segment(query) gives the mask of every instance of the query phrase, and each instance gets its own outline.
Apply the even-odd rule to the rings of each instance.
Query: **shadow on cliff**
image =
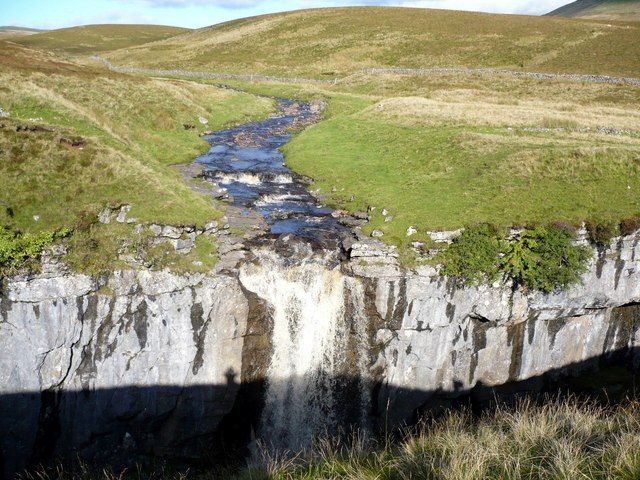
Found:
[[[90,391],[54,391],[18,393],[0,395],[0,466],[6,479],[12,478],[18,470],[63,459],[84,459],[96,466],[110,466],[116,470],[168,458],[182,465],[203,466],[242,463],[260,426],[266,386],[265,380],[239,384],[237,373],[228,370],[226,385],[125,387]],[[472,390],[455,388],[451,391],[406,389],[349,377],[332,378],[334,389],[333,404],[338,406],[337,419],[343,432],[364,427],[377,434],[414,422],[424,416],[435,416],[451,408],[469,407],[478,414],[498,403],[510,403],[525,396],[542,403],[552,395],[579,395],[605,402],[616,402],[637,394],[636,387],[639,377],[640,348],[626,348],[523,380],[511,381],[499,386],[476,385]],[[283,387],[304,384],[304,378],[283,382]],[[367,411],[362,419],[362,395],[367,396]],[[326,415],[327,411],[313,414]]]

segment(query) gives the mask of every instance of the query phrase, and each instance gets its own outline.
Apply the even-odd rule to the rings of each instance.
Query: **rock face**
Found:
[[[6,472],[13,472],[31,462],[47,461],[55,455],[77,452],[86,457],[111,459],[123,448],[162,455],[198,456],[200,437],[212,432],[223,416],[232,408],[239,381],[242,359],[243,335],[246,329],[247,301],[233,278],[200,276],[178,277],[169,273],[117,272],[103,285],[84,275],[6,281],[0,301],[1,322],[0,327],[0,439]]]
[[[308,443],[310,424],[314,432],[333,431],[348,424],[371,432],[412,419],[418,411],[466,398],[480,403],[499,391],[510,393],[540,390],[578,375],[594,373],[611,363],[637,371],[640,364],[640,233],[616,240],[596,253],[581,285],[554,294],[528,293],[507,284],[461,288],[428,267],[409,272],[397,266],[396,254],[371,241],[353,246],[354,257],[349,262],[324,261],[309,250],[303,260],[275,254],[273,248],[255,250],[253,260],[226,274],[178,276],[166,272],[126,271],[99,279],[78,275],[50,273],[34,277],[4,279],[0,297],[0,461],[9,476],[25,466],[75,453],[99,463],[143,454],[190,459],[215,450],[215,439],[233,433],[234,440],[246,447],[254,434],[286,439],[286,448]],[[311,404],[316,412],[303,411]]]
[[[599,367],[620,362],[637,371],[640,364],[640,253],[637,235],[614,241],[611,247],[598,252],[579,286],[555,294],[526,293],[509,285],[456,288],[450,280],[433,276],[433,272],[381,277],[377,268],[370,280],[375,292],[375,310],[380,319],[375,335],[375,343],[380,352],[375,363],[382,390],[377,399],[379,409],[386,409],[391,423],[405,419],[407,414],[424,406],[429,399],[446,400],[469,394],[480,402],[502,390],[514,393],[540,390],[550,383],[562,382],[563,378],[587,374],[597,380]]]

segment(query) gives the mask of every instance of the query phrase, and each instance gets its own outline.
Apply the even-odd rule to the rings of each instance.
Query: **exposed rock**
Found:
[[[355,259],[353,258],[376,257],[376,258],[383,257],[398,258],[397,247],[393,246],[389,246],[379,241],[368,239],[367,240],[356,243],[351,246],[350,258]]]
[[[209,234],[215,234],[218,230],[218,225],[219,225],[217,221],[214,220],[207,223],[203,226],[202,233]]]
[[[589,233],[587,229],[585,224],[583,223],[576,233],[575,238],[574,236],[573,242],[575,245],[584,246],[590,246],[590,242]]]
[[[76,275],[9,282],[7,292],[0,299],[0,345],[0,443],[7,472],[23,467],[27,459],[46,460],[49,455],[66,453],[75,448],[82,456],[109,461],[108,455],[121,456],[117,449],[127,435],[125,448],[162,455],[191,457],[200,454],[202,436],[213,432],[224,415],[232,408],[238,385],[229,382],[227,371],[240,372],[242,367],[242,347],[247,315],[247,303],[237,283],[232,278],[211,276],[178,277],[164,272],[152,273],[118,272],[105,285],[113,294],[100,294],[96,283],[88,277]],[[56,417],[53,423],[40,415],[43,408]],[[189,421],[197,408],[198,422]],[[46,444],[39,443],[38,438],[46,438]],[[47,390],[56,396],[50,400]]]
[[[65,145],[69,147],[82,149],[86,144],[86,141],[81,137],[61,137],[59,142],[61,143],[59,144]]]
[[[464,229],[457,229],[459,230],[451,231],[427,232],[427,235],[435,242],[450,243],[464,231]]]
[[[120,223],[133,223],[137,220],[133,219],[127,219],[127,216],[133,206],[126,204],[113,207],[109,206],[105,207],[98,215],[98,221],[103,224],[110,224],[114,220]]]
[[[268,307],[248,331],[249,305],[257,302],[236,279],[239,262],[249,262],[247,249],[229,234],[217,271],[232,274],[182,275],[144,270],[116,272],[106,279],[46,270],[41,275],[5,279],[0,298],[0,431],[10,433],[0,436],[6,471],[15,471],[29,459],[41,461],[55,454],[77,454],[95,461],[109,461],[111,455],[129,459],[122,451],[172,457],[202,455],[202,440],[213,434],[232,409],[243,407],[243,416],[259,415],[260,408],[240,385],[242,379],[264,377],[270,356]],[[356,338],[349,328],[334,338],[331,348],[349,361],[343,364],[346,372],[356,364],[371,377],[357,386],[359,392],[341,399],[341,412],[360,407],[361,398],[372,398],[380,417],[363,417],[361,425],[397,425],[411,418],[414,412],[472,392],[476,402],[491,397],[490,388],[508,388],[511,392],[543,388],[545,375],[560,379],[591,371],[613,360],[640,366],[640,234],[615,239],[593,259],[579,286],[549,294],[519,290],[509,283],[468,287],[457,286],[428,265],[404,272],[397,264],[397,250],[371,238],[350,245],[350,261],[340,267],[314,264],[315,272],[344,289],[345,309],[335,309],[348,320],[353,316],[370,336]],[[274,251],[307,257],[313,253],[303,243],[284,239]],[[253,268],[253,285],[260,285],[257,267]],[[174,236],[177,232],[158,226],[159,232]],[[287,282],[288,266],[277,274]]]
[[[314,114],[319,114],[323,112],[326,108],[327,104],[326,101],[319,99],[321,100],[312,100],[310,103],[310,112]]]
[[[43,132],[53,132],[54,130],[53,128],[41,125],[17,125],[16,128],[16,132],[30,132],[34,133]]]
[[[127,216],[131,209],[131,205],[123,205],[120,209],[116,217],[116,221],[119,223],[126,223],[127,221]]]
[[[406,236],[409,237],[414,235],[417,233],[417,229],[415,227],[411,226],[407,228]]]
[[[384,232],[376,229],[372,231],[371,236],[375,238],[379,238],[383,236],[384,236]]]
[[[199,122],[203,125],[207,125],[209,123],[207,119],[201,116],[199,117],[198,118]]]

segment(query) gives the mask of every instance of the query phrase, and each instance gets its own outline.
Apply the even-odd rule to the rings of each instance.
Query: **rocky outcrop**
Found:
[[[452,399],[474,392],[481,401],[484,394],[495,395],[493,388],[510,387],[510,392],[540,390],[551,381],[587,374],[597,378],[597,370],[604,364],[620,361],[633,369],[640,367],[640,236],[635,235],[614,240],[609,248],[598,250],[580,284],[564,292],[545,294],[514,289],[508,284],[461,288],[427,268],[411,275],[393,273],[381,278],[379,266],[371,267],[371,277],[361,267],[360,274],[368,278],[375,291],[375,310],[381,327],[376,328],[374,342],[379,351],[375,365],[382,392],[376,400],[392,422],[406,419],[406,414],[427,405],[430,399]]]
[[[5,472],[14,472],[23,466],[75,453],[98,462],[136,461],[138,453],[189,459],[214,450],[215,440],[229,436],[246,446],[263,431],[290,443],[309,436],[295,428],[331,429],[348,423],[371,431],[412,419],[416,412],[467,397],[479,402],[501,389],[509,392],[536,391],[613,363],[637,370],[640,358],[640,233],[619,239],[596,252],[581,285],[553,294],[526,292],[507,283],[463,288],[427,266],[408,272],[397,265],[397,251],[365,237],[351,245],[352,260],[340,264],[333,255],[325,264],[311,249],[300,248],[298,260],[271,247],[252,247],[242,267],[215,273],[183,276],[144,270],[113,273],[108,279],[50,272],[36,276],[4,279],[0,299],[0,441]],[[285,435],[277,429],[279,417],[287,418]],[[311,404],[317,412],[301,412]],[[272,422],[265,428],[263,414]]]
[[[8,280],[4,283],[0,300],[0,433],[0,440],[6,471],[13,472],[29,463],[51,460],[52,456],[79,453],[83,456],[111,461],[123,450],[131,450],[120,457],[126,459],[134,452],[190,457],[200,453],[202,437],[214,431],[217,424],[232,407],[239,381],[236,377],[242,367],[242,349],[247,317],[247,302],[236,280],[223,276],[176,276],[166,272],[115,272],[111,278],[101,281],[80,275]]]

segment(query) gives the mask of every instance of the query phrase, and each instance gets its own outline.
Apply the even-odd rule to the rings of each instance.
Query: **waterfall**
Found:
[[[310,447],[316,438],[334,436],[351,428],[366,429],[369,410],[367,343],[367,328],[364,313],[364,289],[358,281],[342,274],[339,268],[329,268],[317,256],[309,255],[295,265],[286,265],[284,260],[272,251],[263,250],[258,253],[259,262],[243,267],[240,278],[245,287],[266,301],[270,306],[272,318],[272,355],[266,373],[265,403],[259,437],[268,448],[282,450],[297,451]]]

